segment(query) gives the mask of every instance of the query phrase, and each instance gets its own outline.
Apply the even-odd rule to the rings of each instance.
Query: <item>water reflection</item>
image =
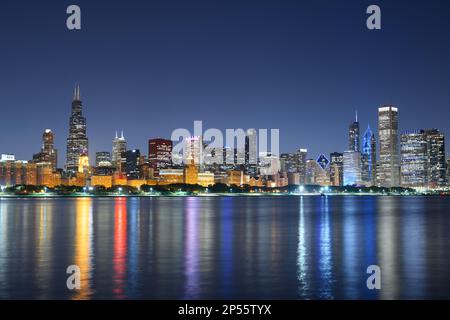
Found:
[[[185,242],[185,275],[186,279],[185,288],[185,299],[194,299],[198,297],[199,291],[199,231],[198,229],[200,221],[197,217],[198,213],[198,207],[199,199],[192,197],[187,199],[187,204],[185,213],[186,215]]]
[[[86,299],[90,296],[91,290],[90,286],[91,279],[92,239],[93,241],[92,230],[92,200],[89,198],[78,198],[76,201],[76,214],[75,249],[75,254],[74,258],[75,264],[80,268],[81,274],[81,286],[80,290],[77,290],[73,298],[76,299]]]
[[[127,247],[127,199],[122,197],[117,197],[114,201],[114,249],[113,266],[114,270],[113,281],[114,284],[113,289],[114,298],[121,299],[126,298],[125,292],[126,280],[126,269]]]
[[[448,231],[450,202],[449,198],[353,197],[301,197],[133,198],[21,199],[0,199],[0,298],[66,299],[151,298],[178,299],[261,299],[265,298],[314,299],[341,299],[450,298],[450,235]],[[382,274],[382,290],[372,291],[366,287],[367,267],[373,264],[380,265]],[[81,290],[71,291],[65,287],[67,265],[76,264],[81,268]]]

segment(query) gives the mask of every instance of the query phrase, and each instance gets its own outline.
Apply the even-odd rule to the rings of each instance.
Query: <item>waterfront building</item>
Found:
[[[247,129],[245,140],[245,163],[247,166],[250,165],[257,165],[258,161],[257,140],[258,138],[256,129]]]
[[[127,182],[127,186],[135,188],[140,189],[143,184],[144,186],[147,182],[146,179],[128,179]]]
[[[260,164],[260,174],[264,176],[268,175],[272,175],[277,173],[281,170],[280,163],[280,158],[277,156],[265,152],[259,154]]]
[[[404,187],[419,188],[423,188],[427,186],[427,175],[428,171],[427,167],[428,163],[427,148],[427,139],[424,130],[413,131],[405,132],[401,134],[400,148],[401,152],[401,185]]]
[[[375,136],[371,130],[369,125],[363,137],[361,163],[362,167],[361,174],[362,183],[367,186],[371,186],[376,184],[376,141]]]
[[[360,129],[358,119],[358,115],[356,111],[355,121],[350,124],[349,127],[349,150],[351,151],[355,151],[359,152],[360,150]]]
[[[399,138],[398,135],[398,110],[395,106],[387,105],[379,108],[378,113],[379,152],[379,169],[378,176],[379,178],[377,184],[383,187],[396,187],[400,186]]]
[[[446,186],[446,170],[445,137],[443,133],[436,129],[425,129],[424,132],[426,138],[427,144],[427,151],[428,165],[427,163],[428,187],[431,188],[438,188]]]
[[[210,172],[199,172],[198,175],[198,184],[204,187],[208,187],[213,185],[215,184],[215,180],[214,173]]]
[[[127,179],[138,179],[139,177],[139,170],[140,150],[138,149],[132,149],[134,150],[129,150],[124,152],[122,155],[122,159],[124,159],[124,165],[122,166],[126,175]]]
[[[191,161],[189,164],[185,165],[184,172],[184,183],[193,185],[198,184],[198,176],[199,172],[198,165],[195,164],[193,158],[191,158],[190,161]]]
[[[84,156],[88,156],[88,140],[86,132],[86,119],[83,115],[82,108],[82,103],[80,95],[80,88],[78,84],[75,89],[74,95],[72,103],[72,108],[71,115],[69,123],[69,135],[67,139],[67,150],[66,169],[68,173],[74,175],[78,170],[79,162],[79,158],[84,155]]]
[[[118,134],[116,130],[115,138],[113,140],[112,152],[111,157],[112,164],[118,171],[122,171],[121,165],[122,163],[122,155],[127,149],[127,143],[122,131],[120,136],[119,138]]]
[[[111,188],[113,184],[113,176],[111,175],[93,175],[91,178],[91,185],[95,187],[101,186],[107,188]]]
[[[326,170],[323,169],[316,160],[312,159],[310,159],[306,161],[306,175],[305,184],[312,185],[329,185],[329,175]]]
[[[287,173],[288,179],[288,184],[291,185],[300,185],[300,174],[297,172],[289,172]]]
[[[334,152],[330,154],[330,184],[333,186],[342,186],[343,184],[343,153]]]
[[[155,176],[158,176],[160,169],[164,169],[172,167],[172,154],[173,142],[170,140],[159,138],[155,139],[150,139],[148,143],[148,161],[152,169]]]
[[[447,161],[446,178],[446,182],[447,186],[450,186],[450,158],[448,158]]]
[[[346,186],[359,185],[361,182],[361,154],[359,151],[355,151],[349,150],[351,151],[345,151],[343,155],[343,185]]]
[[[160,169],[159,176],[159,184],[162,185],[176,184],[180,184],[184,183],[184,170],[182,169]]]
[[[227,171],[227,185],[231,185],[242,186],[244,183],[244,172],[239,170],[231,170]]]
[[[123,186],[127,185],[127,179],[126,174],[125,174],[122,172],[116,170],[113,175],[113,186]]]
[[[100,152],[96,152],[95,165],[97,167],[103,165],[101,166],[106,166],[106,164],[112,165],[111,162],[111,153],[106,151],[102,151]],[[101,164],[102,163],[104,164]]]
[[[184,145],[184,154],[183,152],[184,160],[184,164],[190,164],[193,159],[195,165],[201,166],[203,162],[203,142],[201,137],[199,136],[191,136],[193,137],[189,137],[185,138]]]

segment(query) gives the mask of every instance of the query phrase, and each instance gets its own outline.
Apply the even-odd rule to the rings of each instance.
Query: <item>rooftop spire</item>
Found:
[[[80,94],[80,88],[78,83],[77,83],[74,90],[74,95],[73,100],[76,101],[81,101]]]
[[[358,112],[359,111],[355,110],[355,122],[358,122]]]
[[[121,139],[124,139],[123,133],[123,129],[121,132]]]
[[[115,134],[115,139],[119,138],[118,137],[118,132],[116,129]]]

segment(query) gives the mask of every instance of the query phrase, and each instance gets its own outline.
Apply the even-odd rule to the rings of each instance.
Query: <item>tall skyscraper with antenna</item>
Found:
[[[356,110],[355,121],[349,125],[349,151],[355,151],[359,152],[360,150],[360,129],[358,119],[358,114]]]
[[[70,174],[74,174],[78,171],[79,161],[80,156],[88,156],[88,140],[86,132],[86,119],[83,115],[82,110],[82,103],[80,93],[80,88],[78,83],[75,88],[73,97],[71,115],[69,123],[69,136],[67,139],[66,168],[67,172]]]
[[[120,138],[116,130],[115,137],[113,140],[112,155],[112,163],[116,168],[120,169],[121,161],[123,152],[126,152],[127,148],[127,144],[122,130]]]

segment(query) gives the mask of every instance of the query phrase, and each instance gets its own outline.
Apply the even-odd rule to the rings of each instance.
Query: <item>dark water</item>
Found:
[[[0,199],[0,298],[51,299],[141,298],[176,299],[280,298],[297,299],[381,299],[450,298],[450,198],[428,197],[236,197],[148,198]],[[381,290],[368,290],[366,268],[373,263],[381,267]],[[81,290],[68,291],[66,267],[77,264],[81,270]]]

